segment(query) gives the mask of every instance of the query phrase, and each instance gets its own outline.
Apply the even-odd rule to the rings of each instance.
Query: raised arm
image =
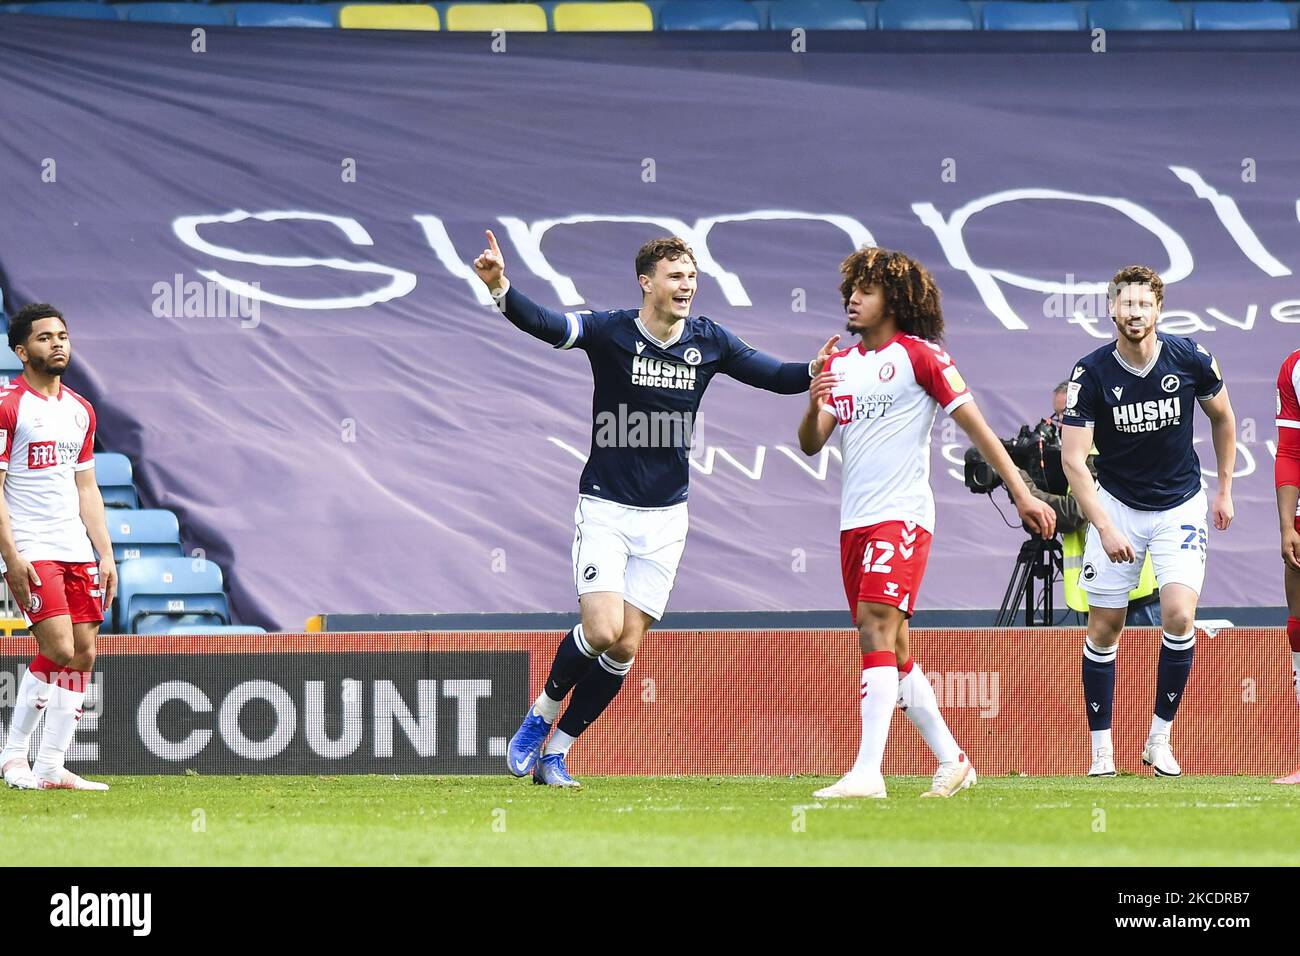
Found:
[[[810,386],[810,400],[798,428],[798,436],[801,450],[807,455],[812,456],[821,451],[838,423],[838,417],[830,409],[829,401],[832,393],[835,373],[828,369],[824,369],[814,377]]]
[[[504,271],[504,260],[493,232],[486,230],[488,246],[473,262],[475,271],[488,288],[498,308],[513,325],[556,348],[571,348],[576,342],[582,329],[577,313],[562,314],[545,308],[533,302],[521,293],[512,289]]]

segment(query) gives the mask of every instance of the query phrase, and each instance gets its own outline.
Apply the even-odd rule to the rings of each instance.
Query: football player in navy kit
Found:
[[[509,322],[558,349],[580,348],[587,353],[594,381],[592,445],[580,482],[572,557],[582,620],[562,639],[544,686],[507,748],[509,772],[545,785],[576,787],[564,762],[570,746],[618,694],[645,633],[663,615],[687,535],[687,498],[692,427],[705,389],[714,375],[724,373],[750,386],[784,394],[804,393],[840,338],[834,335],[811,362],[784,363],[761,353],[710,319],[689,313],[698,277],[693,253],[681,238],[648,241],[638,252],[635,271],[643,295],[640,309],[559,313],[537,306],[508,282],[495,236],[487,231],[488,246],[473,264]],[[572,690],[568,706],[557,723],[560,708]]]
[[[1146,266],[1129,266],[1117,272],[1110,286],[1110,308],[1118,339],[1078,361],[1069,379],[1063,434],[1063,465],[1073,491],[1090,523],[1080,580],[1089,598],[1088,634],[1083,653],[1082,678],[1092,746],[1091,777],[1115,775],[1111,722],[1117,648],[1130,591],[1137,583],[1146,553],[1150,553],[1159,586],[1164,633],[1159,658],[1154,714],[1141,759],[1160,777],[1182,774],[1169,743],[1171,727],[1191,670],[1195,642],[1194,619],[1205,570],[1207,509],[1217,530],[1226,531],[1233,518],[1231,486],[1235,453],[1235,420],[1217,362],[1203,346],[1189,339],[1155,331],[1165,291],[1159,274]],[[1198,402],[1211,422],[1218,481],[1212,504],[1207,503],[1193,441],[1193,408]],[[1084,462],[1094,443],[1098,451],[1096,486]]]

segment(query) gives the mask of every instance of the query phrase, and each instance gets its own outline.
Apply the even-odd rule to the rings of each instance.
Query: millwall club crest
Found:
[[[598,568],[593,564],[589,564],[583,569],[582,576],[584,581],[589,583],[595,580],[598,575]]]
[[[1164,391],[1168,393],[1172,393],[1178,390],[1180,383],[1178,376],[1173,374],[1169,374],[1164,377],[1161,382],[1161,386]]]
[[[698,366],[702,360],[702,354],[698,348],[692,347],[686,350],[683,356],[686,363],[691,366]]]
[[[1086,582],[1090,582],[1096,578],[1097,574],[1095,566],[1090,562],[1086,562],[1082,568],[1081,577]]]

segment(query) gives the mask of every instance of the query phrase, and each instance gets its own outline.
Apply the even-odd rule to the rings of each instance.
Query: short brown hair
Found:
[[[942,339],[944,328],[939,289],[928,270],[906,254],[877,247],[863,247],[850,255],[840,265],[841,281],[840,290],[846,310],[855,289],[878,285],[883,289],[887,308],[903,332],[936,342]]]
[[[1149,285],[1155,297],[1157,308],[1162,307],[1164,286],[1163,280],[1157,272],[1149,267],[1142,265],[1129,265],[1119,270],[1112,279],[1108,289],[1108,297],[1112,303],[1116,300],[1120,288],[1128,284]]]
[[[684,255],[690,259],[693,266],[697,265],[695,256],[685,241],[679,237],[660,237],[646,242],[638,251],[635,262],[636,274],[638,278],[643,275],[653,276],[657,262],[661,260],[676,260]]]

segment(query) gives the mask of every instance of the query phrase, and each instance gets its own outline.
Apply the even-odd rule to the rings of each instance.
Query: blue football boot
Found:
[[[525,777],[535,768],[544,742],[552,725],[536,714],[530,705],[528,712],[519,728],[509,742],[507,750],[507,762],[510,773],[518,777]]]
[[[542,756],[533,773],[533,784],[574,788],[581,788],[581,784],[570,776],[567,770],[564,754],[556,753]]]

